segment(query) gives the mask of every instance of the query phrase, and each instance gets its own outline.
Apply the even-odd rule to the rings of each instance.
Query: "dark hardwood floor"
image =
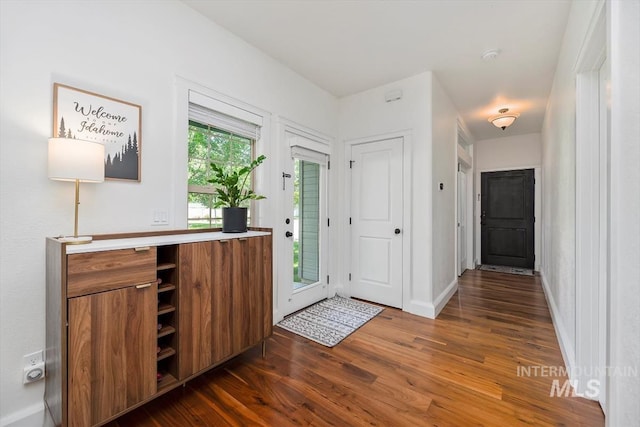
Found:
[[[558,378],[563,385],[565,376],[518,376],[518,366],[562,366],[563,362],[539,278],[475,270],[468,271],[460,278],[458,291],[435,321],[388,308],[337,346],[330,349],[276,327],[272,338],[268,339],[266,359],[261,358],[260,348],[256,348],[218,368],[110,423],[108,427],[155,426],[284,426],[295,425],[462,426],[480,425],[491,426],[545,425],[594,426],[605,425],[598,403],[576,397],[550,397],[552,382]]]

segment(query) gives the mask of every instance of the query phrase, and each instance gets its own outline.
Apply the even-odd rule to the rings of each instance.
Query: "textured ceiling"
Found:
[[[453,101],[476,140],[540,131],[570,7],[570,0],[417,0],[413,1],[279,0],[182,0],[188,5],[332,94],[342,97],[430,70],[434,72]],[[492,126],[486,119],[503,106],[522,114],[515,124],[503,131]],[[500,54],[494,61],[482,61],[481,54],[492,48],[500,49]]]

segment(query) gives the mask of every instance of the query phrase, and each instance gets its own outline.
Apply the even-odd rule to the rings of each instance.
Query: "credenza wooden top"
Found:
[[[139,237],[104,239],[105,240],[95,240],[88,244],[76,245],[68,244],[66,247],[66,254],[74,254],[134,248],[145,247],[154,247],[168,245],[207,241],[218,240],[226,240],[264,236],[270,235],[270,232],[250,230],[244,233],[224,233],[219,231],[213,232],[174,234]]]

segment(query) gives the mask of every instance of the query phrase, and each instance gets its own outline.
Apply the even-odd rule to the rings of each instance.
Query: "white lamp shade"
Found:
[[[504,128],[508,127],[515,121],[516,117],[511,115],[506,115],[508,116],[504,116],[493,119],[492,122],[496,127],[500,128]]]
[[[74,181],[77,179],[83,182],[103,182],[105,170],[105,150],[104,145],[88,141],[66,138],[50,138],[48,144],[48,174],[49,178],[55,180]]]

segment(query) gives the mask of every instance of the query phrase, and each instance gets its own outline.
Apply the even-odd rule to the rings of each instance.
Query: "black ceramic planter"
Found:
[[[247,207],[226,207],[222,209],[222,232],[227,233],[241,233],[247,231]]]

